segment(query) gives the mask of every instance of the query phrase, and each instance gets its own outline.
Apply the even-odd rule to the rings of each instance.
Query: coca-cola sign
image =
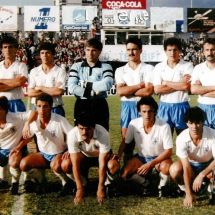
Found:
[[[140,10],[142,9],[146,9],[146,0],[102,0],[102,9],[111,9],[109,10],[116,9],[136,9]]]

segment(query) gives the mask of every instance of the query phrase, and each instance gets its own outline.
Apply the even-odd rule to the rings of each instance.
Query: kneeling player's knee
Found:
[[[171,164],[171,162],[161,162],[159,169],[160,171],[161,172],[166,175],[169,175],[169,171]]]
[[[72,173],[72,165],[70,161],[63,161],[61,164],[61,168],[64,173]]]
[[[50,166],[53,171],[58,173],[62,172],[61,165],[59,163],[55,162],[51,162]]]
[[[20,163],[20,170],[23,171],[27,171],[31,168],[30,167],[25,159],[22,159]]]
[[[119,170],[120,166],[120,165],[118,161],[114,159],[110,160],[109,160],[107,165],[109,172],[113,175],[114,174]]]
[[[177,163],[174,163],[170,166],[169,171],[171,178],[175,180],[178,175],[180,174],[181,170],[180,164],[179,166]]]

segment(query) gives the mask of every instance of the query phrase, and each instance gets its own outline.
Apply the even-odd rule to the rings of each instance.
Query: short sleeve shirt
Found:
[[[176,140],[176,154],[179,158],[184,159],[188,157],[189,161],[198,163],[207,162],[215,158],[215,131],[212,129],[208,127],[204,126],[203,129],[203,134],[202,139],[199,145],[195,145],[192,140],[189,133],[189,129],[187,129],[180,133]]]
[[[140,156],[149,157],[155,156],[159,156],[164,150],[173,148],[173,141],[172,137],[171,130],[168,124],[157,118],[150,132],[146,133],[143,127],[143,121],[142,117],[139,117],[139,118],[132,120],[130,123],[127,131],[125,140],[126,144],[127,144],[131,143],[134,139],[137,150],[137,151]]]
[[[69,132],[72,128],[72,127],[66,119],[58,114],[52,113],[51,118],[48,124],[45,129],[41,128],[40,124],[40,120],[35,121],[30,124],[30,130],[32,135],[35,134],[37,138],[37,143],[39,150],[40,151],[47,154],[52,155],[58,154],[64,152],[67,148],[65,137]]]
[[[97,124],[96,125],[94,131],[93,137],[90,142],[91,143],[87,143],[83,141],[82,140],[81,135],[80,135],[78,127],[75,127],[69,132],[68,137],[68,142],[67,140],[68,147],[68,151],[71,153],[75,153],[82,152],[85,156],[89,157],[93,157],[93,152],[98,151],[100,152],[98,153],[105,153],[109,152],[111,148],[110,145],[109,133],[106,130],[106,129],[101,126]]]
[[[167,81],[178,82],[182,81],[184,75],[188,74],[191,75],[192,73],[193,67],[192,63],[183,61],[184,60],[180,60],[178,64],[173,68],[170,68],[167,63],[167,61],[162,62],[157,64],[154,69],[154,79],[153,84],[154,86],[161,85],[162,85],[162,81]],[[168,103],[180,103],[185,102],[189,100],[188,93],[187,91],[177,91],[170,93],[166,94],[162,94],[160,98],[160,101]]]
[[[115,76],[115,80],[116,84],[125,84],[128,86],[130,86],[138,84],[141,82],[148,83],[152,83],[153,81],[153,66],[145,63],[140,63],[138,67],[134,70],[130,67],[128,63],[127,64],[123,66],[116,69]],[[140,99],[140,97],[129,97],[124,96],[120,98],[123,101],[135,101]]]

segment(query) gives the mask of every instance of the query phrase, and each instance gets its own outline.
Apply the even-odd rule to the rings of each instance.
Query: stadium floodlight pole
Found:
[[[193,0],[191,0],[191,9],[193,6]]]

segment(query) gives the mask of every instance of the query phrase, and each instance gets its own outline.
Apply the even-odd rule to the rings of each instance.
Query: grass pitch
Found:
[[[198,201],[193,208],[189,209],[183,208],[182,204],[183,198],[166,198],[162,199],[152,198],[144,198],[136,196],[130,196],[107,199],[103,205],[98,205],[95,195],[86,196],[84,204],[76,206],[73,203],[73,196],[59,197],[58,198],[57,193],[50,193],[42,195],[30,194],[22,194],[19,196],[12,196],[6,191],[1,191],[0,196],[0,215],[7,215],[11,214],[18,215],[42,215],[40,214],[51,215],[55,214],[58,215],[97,215],[192,215],[215,215],[215,206],[208,205],[208,200]],[[119,124],[120,108],[120,99],[116,96],[109,96],[108,100],[110,111],[110,134],[113,151],[116,152],[119,146],[121,137]],[[64,97],[64,100],[67,119],[73,124],[73,110],[75,99],[74,97]],[[58,181],[58,179],[47,169],[48,181]],[[196,97],[192,95],[191,100],[191,106],[196,105]],[[91,175],[95,176],[96,172],[95,170]]]

